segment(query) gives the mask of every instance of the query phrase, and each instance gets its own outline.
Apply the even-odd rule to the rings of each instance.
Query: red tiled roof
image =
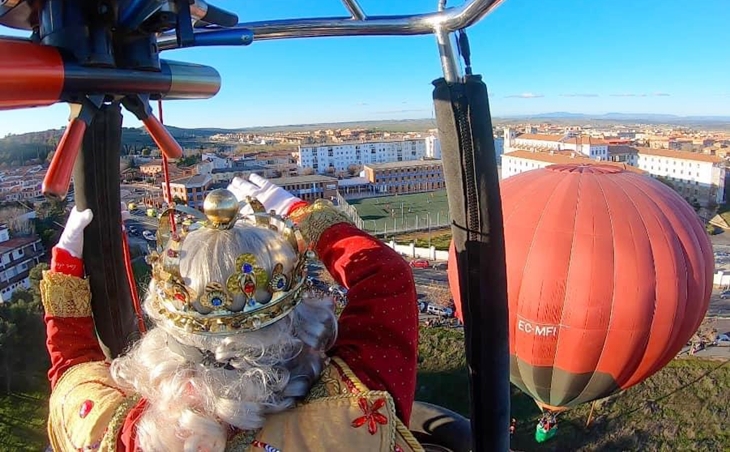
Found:
[[[662,157],[690,160],[709,163],[720,163],[725,160],[715,155],[704,154],[687,151],[672,150],[666,149],[659,149],[644,147],[636,147],[639,154]]]
[[[0,242],[0,253],[9,252],[27,245],[40,241],[40,238],[36,236],[29,237],[16,237],[4,242]]]

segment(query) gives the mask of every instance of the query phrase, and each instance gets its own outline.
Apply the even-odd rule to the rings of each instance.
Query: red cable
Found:
[[[146,326],[143,318],[141,305],[131,262],[131,257],[126,231],[122,225],[123,230],[122,239],[122,245],[125,267],[126,272],[139,329],[142,333],[146,332]],[[163,153],[162,157],[163,167],[163,172],[165,183],[165,196],[167,204],[172,206],[172,201],[168,162],[167,158]],[[170,211],[171,232],[176,235],[176,227],[174,211]],[[162,101],[158,99],[159,122],[163,123]]]
[[[163,173],[165,184],[165,196],[168,206],[172,206],[171,184],[170,186],[169,171],[168,160],[165,154],[163,152],[162,156],[163,168]],[[176,234],[176,223],[174,215],[174,211],[171,211],[170,214],[171,234]],[[162,104],[162,100],[160,98],[158,101],[158,113],[159,119],[161,124],[164,124]]]
[[[123,228],[122,239],[122,245],[124,258],[125,268],[130,289],[134,308],[137,319],[139,331],[143,333],[146,332],[146,328],[143,317],[141,305],[131,262],[131,254],[130,254],[127,236],[125,228]]]

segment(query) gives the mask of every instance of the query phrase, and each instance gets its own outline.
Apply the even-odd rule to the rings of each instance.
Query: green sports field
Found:
[[[348,203],[354,207],[364,222],[365,229],[371,232],[381,233],[385,231],[393,231],[394,225],[398,230],[413,228],[417,225],[423,228],[428,228],[429,220],[432,226],[448,224],[448,203],[445,189],[433,192],[387,196],[383,197],[348,200]]]

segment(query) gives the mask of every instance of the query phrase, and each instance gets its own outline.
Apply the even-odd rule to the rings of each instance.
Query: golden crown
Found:
[[[211,335],[223,335],[257,330],[278,321],[292,311],[300,301],[302,293],[306,288],[306,261],[313,256],[296,224],[274,213],[266,213],[261,203],[252,197],[240,203],[232,192],[222,189],[212,191],[204,200],[204,216],[199,211],[183,206],[175,206],[162,213],[157,234],[157,250],[149,254],[148,261],[153,267],[152,275],[156,289],[151,307],[172,327],[192,333]],[[185,278],[180,273],[179,265],[182,246],[187,234],[202,227],[218,229],[233,229],[240,220],[256,227],[266,228],[281,234],[297,254],[297,261],[290,272],[284,272],[284,263],[276,263],[270,273],[261,267],[254,254],[243,254],[237,257],[234,272],[223,281],[211,281],[206,284],[203,293],[198,293],[185,284]],[[194,218],[198,221],[184,230],[176,230],[176,218],[179,214]],[[241,215],[240,211],[247,203],[253,210],[253,215]],[[244,304],[233,302],[236,297],[244,300]],[[257,293],[266,295],[257,297]]]

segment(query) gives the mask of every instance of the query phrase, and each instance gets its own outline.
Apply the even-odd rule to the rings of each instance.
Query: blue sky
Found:
[[[682,115],[730,115],[730,26],[730,1],[641,0],[507,0],[469,32],[475,73],[483,74],[489,90],[494,116],[561,111],[588,113],[668,113]],[[390,37],[337,38],[258,42],[248,47],[187,49],[165,52],[164,58],[209,64],[219,69],[224,83],[217,97],[203,101],[172,101],[165,103],[165,123],[185,127],[235,127],[374,119],[422,118],[431,116],[431,81],[441,75],[436,46],[432,36],[394,38]],[[214,3],[237,12],[242,21],[289,17],[342,15],[345,11],[338,0],[220,0]],[[48,108],[0,113],[0,135],[58,127],[65,124],[68,109],[63,104]],[[424,12],[433,9],[437,0],[360,0],[364,10],[370,15]],[[128,116],[125,125],[139,125]]]

